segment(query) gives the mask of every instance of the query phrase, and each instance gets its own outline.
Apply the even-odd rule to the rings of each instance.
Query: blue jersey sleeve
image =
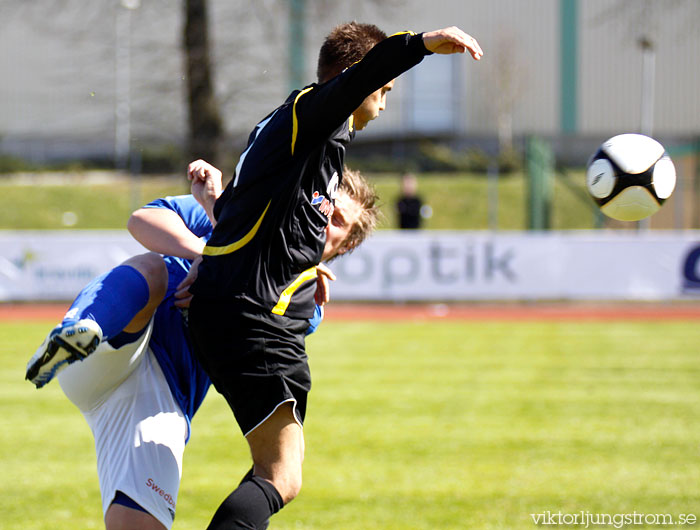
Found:
[[[144,206],[144,208],[162,208],[171,210],[178,214],[192,233],[199,237],[204,237],[208,239],[212,231],[212,225],[204,209],[196,200],[192,195],[182,195],[180,196],[170,196],[157,199]]]

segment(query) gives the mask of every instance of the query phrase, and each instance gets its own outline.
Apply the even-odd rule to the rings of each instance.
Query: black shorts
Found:
[[[250,432],[263,422],[284,402],[294,402],[296,417],[302,426],[305,417],[308,393],[311,387],[311,379],[305,347],[305,333],[309,325],[307,320],[285,317],[248,307],[244,308],[227,302],[200,299],[195,296],[189,310],[189,327],[195,355],[216,388],[227,400],[244,435]]]

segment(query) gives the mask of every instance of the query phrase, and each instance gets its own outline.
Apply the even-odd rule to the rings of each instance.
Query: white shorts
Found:
[[[121,491],[170,529],[173,523],[182,469],[182,459],[188,432],[187,420],[173,397],[162,371],[148,345],[152,327],[152,322],[142,337],[135,342],[116,349],[105,342],[91,355],[83,361],[74,363],[60,373],[58,379],[65,394],[82,412],[92,430],[95,441],[98,474],[104,514],[111,505],[117,491]]]

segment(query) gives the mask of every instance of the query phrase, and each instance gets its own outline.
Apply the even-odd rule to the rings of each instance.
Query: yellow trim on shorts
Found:
[[[202,253],[203,255],[212,256],[218,256],[232,253],[238,250],[247,244],[256,234],[266,213],[270,207],[271,201],[269,201],[257,222],[255,224],[247,234],[237,241],[229,245],[217,247],[215,246],[206,245]]]
[[[318,274],[315,266],[302,272],[292,283],[292,284],[283,291],[277,303],[273,308],[271,312],[278,315],[284,315],[291,301],[291,298],[294,293],[303,283],[316,278]]]
[[[301,96],[313,89],[313,87],[308,87],[300,92],[296,97],[294,101],[293,108],[293,126],[291,146],[291,154],[294,155],[295,145],[297,137],[298,131],[298,121],[296,111],[296,107],[297,103]]]

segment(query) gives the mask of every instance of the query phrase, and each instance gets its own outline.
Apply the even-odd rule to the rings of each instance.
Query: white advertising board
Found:
[[[380,231],[355,252],[330,264],[338,278],[332,287],[333,300],[407,301],[532,300],[673,300],[700,297],[700,231],[666,232],[635,232],[577,231],[541,233],[502,232]],[[0,301],[71,300],[91,278],[112,268],[130,256],[145,250],[124,231],[94,231],[18,232],[0,231]]]
[[[333,298],[345,300],[398,300],[407,301],[430,300],[522,300],[526,299],[617,300],[668,300],[700,295],[700,231],[661,233],[582,231],[534,233],[522,232],[503,233],[473,232],[397,232],[383,231],[374,236],[355,252],[331,265],[338,278],[333,287]]]
[[[146,251],[125,231],[87,231],[0,231],[0,301],[11,301],[71,300],[92,278],[109,270],[131,256]]]

